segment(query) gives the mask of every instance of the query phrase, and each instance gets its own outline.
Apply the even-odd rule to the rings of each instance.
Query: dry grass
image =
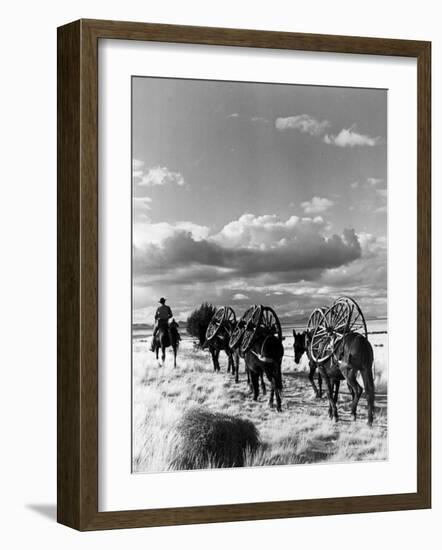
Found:
[[[259,434],[255,426],[251,421],[220,413],[215,413],[198,407],[187,410],[173,428],[172,433],[173,443],[170,449],[170,458],[168,462],[169,468],[182,470],[199,469],[207,467],[236,467],[244,465],[245,452],[251,457],[260,444]]]
[[[220,373],[214,373],[208,353],[194,349],[191,340],[184,340],[178,355],[177,369],[174,369],[170,353],[164,366],[160,366],[148,349],[148,342],[140,340],[134,341],[133,400],[133,472],[156,472],[184,467],[171,459],[177,444],[177,428],[186,412],[197,407],[199,411],[228,415],[234,419],[250,420],[259,432],[261,443],[257,450],[248,449],[245,454],[245,466],[277,465],[319,462],[342,462],[368,460],[385,460],[387,456],[387,355],[386,346],[375,346],[377,395],[374,426],[370,429],[366,424],[365,397],[361,398],[356,422],[351,421],[349,409],[349,397],[344,383],[339,399],[340,422],[336,424],[328,419],[328,404],[326,398],[315,399],[307,378],[307,365],[305,357],[296,369],[291,356],[292,337],[286,340],[286,355],[283,361],[283,412],[278,413],[268,407],[267,397],[261,396],[257,403],[250,398],[242,360],[240,367],[240,380],[238,385],[226,371],[227,360],[222,355],[223,365]],[[198,461],[198,468],[225,466],[219,456],[209,454]],[[385,335],[376,335],[372,341],[379,343],[386,342]]]

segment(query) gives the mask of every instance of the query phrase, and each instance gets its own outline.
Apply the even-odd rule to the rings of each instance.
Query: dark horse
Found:
[[[256,335],[250,347],[246,352],[244,357],[247,376],[250,385],[253,392],[253,399],[256,401],[259,395],[259,378],[263,382],[263,375],[265,374],[271,384],[271,388],[269,401],[269,405],[272,409],[274,405],[274,396],[276,396],[276,408],[279,413],[281,409],[282,376],[281,369],[282,358],[284,354],[284,350],[281,340],[272,334],[267,334],[263,330],[262,333]]]
[[[317,396],[322,392],[321,381],[319,390],[317,389],[313,379],[316,368],[321,378],[325,380],[329,402],[329,417],[338,420],[337,401],[340,381],[345,379],[352,397],[351,412],[355,421],[356,419],[358,403],[362,393],[362,388],[357,381],[357,373],[360,372],[363,381],[368,407],[368,424],[372,426],[374,403],[374,384],[372,368],[373,360],[373,349],[367,338],[360,334],[353,332],[349,333],[337,344],[332,357],[324,363],[318,364],[312,361],[308,349],[309,334],[305,332],[301,334],[294,331],[295,341],[294,346],[295,360],[297,364],[305,350],[309,357],[310,370],[309,378]]]
[[[230,348],[229,344],[230,338],[227,333],[223,332],[223,334],[217,335],[208,342],[203,345],[208,348],[211,355],[215,373],[220,371],[219,355],[222,350],[226,353],[228,360],[227,372],[235,376],[235,382],[239,382],[239,355],[237,351]]]
[[[176,360],[179,343],[181,339],[178,329],[179,327],[178,323],[173,319],[169,324],[160,324],[154,339],[153,347],[157,361],[159,358],[159,350],[161,347],[161,357],[162,363],[164,363],[166,354],[166,348],[171,346],[174,354],[174,367],[176,367]]]
[[[220,369],[219,357],[221,350],[226,353],[228,360],[227,372],[235,376],[235,381],[238,382],[239,362],[239,356],[238,351],[230,349],[230,338],[233,331],[237,325],[237,321],[230,320],[223,324],[213,338],[205,341],[202,348],[207,348],[211,354],[214,371],[219,373]],[[207,327],[206,329],[205,334],[207,331]]]
[[[318,368],[318,364],[312,358],[309,351],[309,335],[307,331],[299,332],[298,333],[293,329],[294,343],[293,347],[294,351],[294,359],[296,364],[299,364],[301,358],[304,353],[307,353],[309,364],[309,373],[308,377],[311,385],[317,398],[322,398],[323,393],[322,386],[322,377],[319,371],[318,374],[318,386],[316,385],[314,377]],[[337,401],[339,391],[340,383],[345,377],[338,371],[333,379],[333,391],[334,399]]]

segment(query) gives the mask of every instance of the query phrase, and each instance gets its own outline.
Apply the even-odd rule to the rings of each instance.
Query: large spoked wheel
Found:
[[[323,315],[328,308],[324,307],[322,307],[314,310],[310,316],[307,326],[307,332],[309,335],[313,335],[316,329],[320,323],[323,317]]]
[[[368,334],[366,322],[363,314],[359,306],[355,300],[349,297],[344,296],[339,298],[335,302],[335,304],[346,303],[349,311],[348,325],[346,329],[346,333],[352,332],[356,332],[368,338]]]
[[[317,363],[321,364],[329,360],[333,355],[336,344],[344,337],[347,332],[348,321],[350,317],[350,309],[346,301],[337,301],[329,308],[324,311],[323,309],[317,310],[315,318],[316,324],[310,344],[310,351],[312,359]]]
[[[250,346],[255,336],[257,330],[261,323],[263,312],[263,307],[260,305],[255,305],[252,313],[245,327],[245,329],[241,343],[240,351],[243,356]]]
[[[211,320],[207,328],[206,333],[206,340],[211,341],[218,333],[223,323],[224,318],[226,310],[226,307],[221,307],[216,311]]]
[[[279,339],[282,341],[282,331],[280,322],[275,311],[269,306],[265,306],[262,312],[261,323],[264,328],[271,334],[275,335]]]
[[[246,327],[249,321],[253,315],[256,306],[252,306],[247,309],[237,324],[231,335],[229,344],[231,349],[234,349],[239,346],[244,333]]]
[[[225,312],[223,321],[223,325],[225,329],[229,336],[230,338],[231,336],[233,331],[236,326],[236,315],[233,309],[229,306],[227,306]]]

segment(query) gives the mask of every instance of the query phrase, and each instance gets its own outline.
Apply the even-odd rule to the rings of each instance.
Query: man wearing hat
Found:
[[[154,346],[155,337],[160,327],[163,326],[168,329],[168,323],[169,319],[173,317],[172,311],[170,307],[166,303],[166,299],[162,296],[159,301],[160,305],[157,309],[155,315],[155,323],[151,346],[151,351],[155,351]]]

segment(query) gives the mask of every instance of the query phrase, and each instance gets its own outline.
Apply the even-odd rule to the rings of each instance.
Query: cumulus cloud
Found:
[[[137,168],[133,170],[133,182],[140,186],[158,186],[174,184],[180,186],[184,186],[185,182],[184,178],[179,172],[174,172],[163,166],[156,166],[145,171],[143,167]]]
[[[376,189],[376,192],[380,197],[385,198],[387,197],[387,189],[385,188],[381,188],[383,189]]]
[[[324,222],[320,219],[291,217],[287,220],[280,220],[275,216],[256,216],[248,214],[226,226],[216,235],[210,236],[201,234],[197,236],[183,226],[165,227],[161,224],[162,239],[156,238],[146,245],[134,247],[134,277],[145,275],[150,282],[157,281],[180,284],[184,281],[204,282],[230,280],[250,280],[259,278],[263,284],[273,284],[279,281],[290,280],[315,279],[326,269],[343,265],[359,257],[360,253],[360,245],[354,230],[348,228],[340,235],[324,236]]]
[[[238,118],[239,116],[239,114],[237,113],[232,113],[226,116],[228,117],[225,118]]]
[[[212,237],[213,242],[229,247],[240,247],[264,249],[267,248],[274,248],[286,244],[295,234],[300,235],[305,233],[311,231],[311,225],[317,226],[316,231],[323,228],[324,222],[321,217],[302,219],[297,216],[292,216],[285,220],[281,220],[277,215],[268,215],[256,216],[253,214],[248,213],[243,215],[237,220],[235,220],[225,225],[220,232]]]
[[[359,187],[359,182],[357,181],[353,181],[355,182],[350,183],[350,187],[353,189],[355,189]]]
[[[286,117],[280,117],[275,120],[275,128],[281,131],[289,129],[295,129],[303,133],[306,133],[312,136],[318,136],[323,134],[330,125],[329,121],[326,120],[320,121],[306,114],[303,114]]]
[[[326,198],[322,198],[315,196],[309,201],[306,201],[301,203],[302,208],[306,214],[316,214],[324,212],[335,204],[333,201]]]
[[[249,298],[248,296],[242,293],[237,293],[233,295],[232,300],[237,301],[248,300]]]
[[[381,137],[370,137],[370,136],[358,133],[351,128],[344,128],[336,135],[327,134],[323,137],[323,141],[328,144],[334,145],[340,147],[370,146],[375,146],[381,141]]]
[[[287,236],[277,247],[267,244],[259,247],[257,234],[252,239],[244,232],[244,244],[236,246],[218,243],[209,235],[197,241],[191,234],[174,226],[171,230],[171,237],[134,250],[134,312],[139,312],[137,319],[150,320],[142,308],[148,308],[158,300],[158,296],[167,295],[175,313],[182,319],[204,299],[218,305],[234,304],[240,314],[249,303],[266,303],[273,306],[281,319],[306,321],[313,308],[321,306],[340,295],[350,295],[356,298],[367,316],[386,315],[387,268],[387,242],[385,237],[377,237],[368,233],[356,233],[351,229],[347,229],[340,235],[325,238],[323,226],[303,217],[294,228],[291,237]],[[266,221],[270,231],[274,231],[274,226],[288,225],[287,220]],[[251,215],[242,222],[256,227],[258,217]],[[302,233],[297,232],[304,223]],[[263,238],[263,243],[268,243],[267,238]]]
[[[195,241],[198,241],[207,238],[209,234],[209,227],[186,221],[171,223],[164,222],[152,223],[148,221],[141,220],[138,224],[136,219],[134,223],[133,239],[134,247],[141,248],[151,244],[159,244],[178,233],[185,232],[190,234]]]

